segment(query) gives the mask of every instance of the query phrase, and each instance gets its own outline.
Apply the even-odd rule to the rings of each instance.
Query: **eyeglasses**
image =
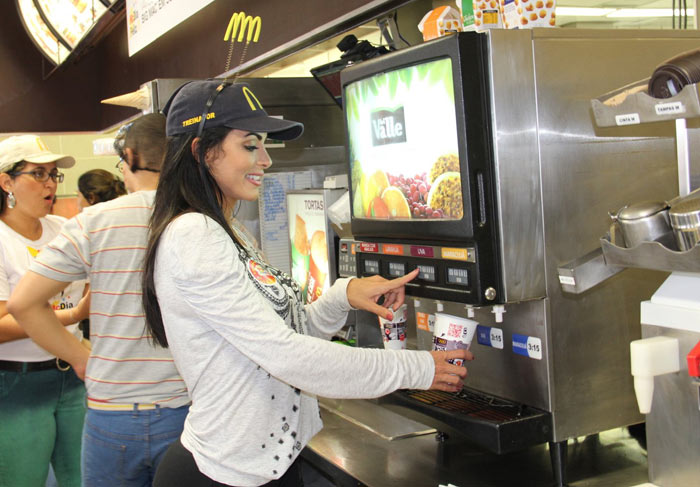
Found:
[[[115,136],[114,143],[114,147],[117,154],[120,158],[120,161],[124,161],[126,159],[124,151],[126,139],[128,133],[132,126],[134,122],[130,122],[122,126],[117,132]]]
[[[46,182],[50,178],[55,182],[62,183],[64,179],[64,174],[55,169],[50,172],[43,168],[38,168],[31,171],[17,172],[11,173],[12,176],[24,175],[32,175],[36,181],[41,182]]]
[[[125,148],[127,135],[131,128],[134,122],[133,121],[124,125],[120,128],[115,136],[114,147],[119,159],[115,167],[122,173],[124,172],[124,166],[126,162],[126,157]],[[131,172],[146,171],[156,173],[160,173],[160,170],[146,167],[138,167],[135,162],[134,162],[130,168]],[[134,153],[134,157],[138,156]]]

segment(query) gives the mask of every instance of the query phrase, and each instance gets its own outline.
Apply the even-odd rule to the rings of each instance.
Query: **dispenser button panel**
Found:
[[[347,240],[341,240],[339,247],[338,271],[339,277],[352,277],[357,275],[356,243],[355,241]]]
[[[400,277],[406,274],[406,267],[404,263],[400,262],[389,262],[388,272],[389,270],[389,276],[394,277]]]
[[[375,259],[365,259],[364,262],[364,268],[363,270],[365,274],[370,275],[376,275],[380,274],[380,270],[379,261]]]
[[[467,269],[450,267],[447,267],[447,282],[450,284],[464,285],[465,286],[469,285],[468,273]]]
[[[430,265],[418,265],[419,272],[418,279],[428,282],[436,282],[436,270],[434,266]]]
[[[480,304],[486,302],[494,302],[501,296],[486,293],[497,281],[493,272],[486,276],[481,276],[476,247],[470,246],[458,247],[434,245],[426,245],[397,242],[377,242],[342,239],[340,243],[340,276],[355,275],[359,277],[379,275],[391,280],[418,269],[419,273],[417,277],[406,285],[406,295],[459,302],[469,304]]]

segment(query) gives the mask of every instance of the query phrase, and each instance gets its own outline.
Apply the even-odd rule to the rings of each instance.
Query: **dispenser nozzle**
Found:
[[[494,305],[492,308],[491,312],[495,315],[495,321],[500,324],[503,320],[503,315],[506,311],[505,312],[505,307],[502,305]]]

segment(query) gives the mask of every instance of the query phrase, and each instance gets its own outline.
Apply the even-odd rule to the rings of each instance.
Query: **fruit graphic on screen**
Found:
[[[385,218],[389,218],[390,214],[390,210],[385,203],[380,197],[374,197],[370,203],[367,217],[378,219]]]
[[[411,210],[407,201],[402,191],[398,187],[389,186],[383,192],[381,198],[388,212],[388,216],[392,218],[411,218]]]
[[[360,192],[362,196],[363,215],[369,216],[369,208],[370,204],[374,198],[381,195],[384,190],[389,186],[389,182],[385,173],[381,170],[377,170],[369,176],[363,173],[360,183]]]
[[[447,154],[439,157],[430,170],[429,181],[431,184],[442,174],[448,172],[459,172],[460,168],[459,159],[457,155],[453,154]]]
[[[427,198],[428,205],[434,209],[441,210],[447,218],[461,219],[463,215],[462,195],[461,186],[461,178],[459,172],[445,172],[438,177],[433,183]]]

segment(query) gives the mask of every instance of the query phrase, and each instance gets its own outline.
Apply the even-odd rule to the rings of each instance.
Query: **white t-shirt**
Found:
[[[17,233],[0,220],[0,301],[7,301],[20,280],[27,271],[37,254],[58,234],[65,219],[55,215],[49,215],[40,219],[42,226],[42,234],[39,239],[32,241]],[[54,357],[36,344],[33,340],[27,338],[0,344],[0,360],[30,362],[48,361]],[[68,309],[76,306],[81,298],[85,285],[85,280],[70,283],[60,294],[53,297],[49,302],[54,310]],[[66,328],[78,338],[82,335],[77,323]]]
[[[381,396],[400,388],[428,389],[434,376],[434,362],[428,351],[400,351],[354,348],[327,341],[343,325],[350,307],[345,293],[349,279],[340,279],[314,303],[304,307],[299,287],[289,276],[267,264],[248,241],[245,246],[237,245],[215,221],[198,213],[189,213],[176,218],[162,235],[156,258],[155,285],[170,349],[190,392],[192,403],[181,439],[183,444],[193,455],[200,471],[218,482],[245,487],[261,485],[281,476],[322,425],[315,395],[337,398],[364,398]]]

